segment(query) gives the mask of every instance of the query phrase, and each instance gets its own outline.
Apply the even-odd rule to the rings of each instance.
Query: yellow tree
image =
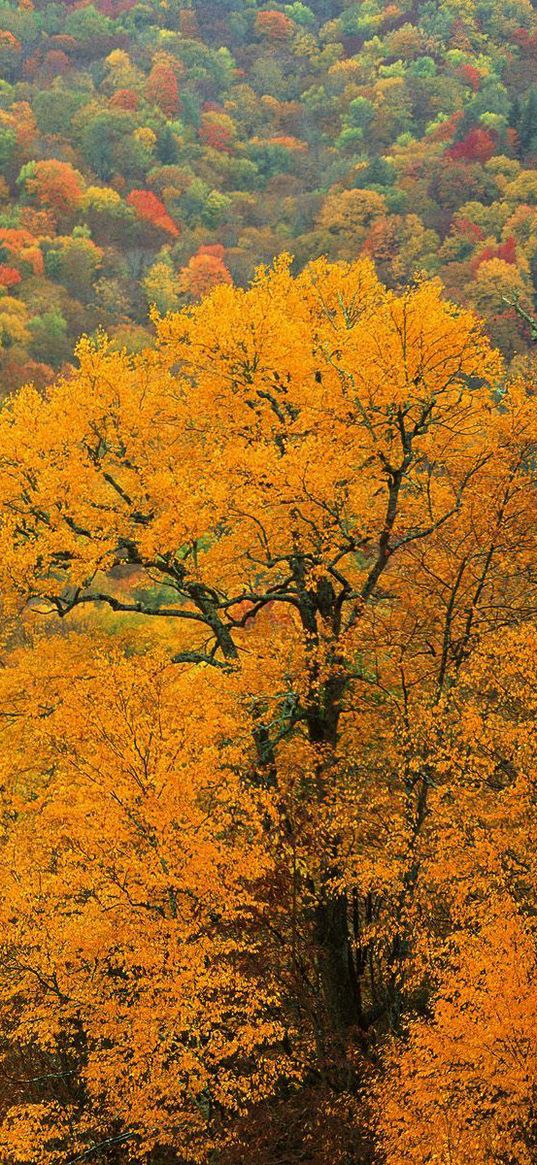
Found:
[[[434,1160],[446,1165],[461,1165],[469,1160],[481,1165],[507,1161],[527,1165],[534,1160],[537,1140],[535,1081],[537,1054],[534,1019],[536,1000],[535,858],[537,753],[534,727],[537,691],[537,638],[534,624],[493,637],[483,644],[464,668],[461,685],[451,702],[437,709],[436,734],[442,745],[437,754],[429,824],[420,840],[423,884],[420,890],[422,919],[428,917],[424,959],[436,981],[436,997],[432,1013],[412,1019],[403,1039],[394,1042],[387,1057],[387,1070],[378,1089],[378,1116],[385,1158],[391,1165]],[[434,924],[430,902],[442,920]]]
[[[285,257],[245,290],[222,284],[198,305],[158,322],[155,348],[132,357],[83,340],[77,370],[43,395],[26,387],[0,415],[0,571],[7,612],[46,630],[43,644],[11,654],[4,674],[5,876],[3,1003],[11,1062],[14,1041],[72,1081],[49,1092],[6,1098],[3,1142],[6,1161],[25,1162],[45,1144],[44,1161],[70,1161],[69,1136],[79,1152],[131,1144],[149,1160],[208,1159],[216,1146],[243,1159],[249,1121],[271,1101],[279,1113],[302,1088],[315,1097],[318,1161],[329,1120],[352,1123],[354,1090],[380,1033],[395,1026],[416,996],[430,927],[415,928],[435,864],[425,862],[435,827],[435,771],[443,763],[442,742],[430,730],[435,707],[448,698],[476,643],[525,621],[533,609],[535,405],[530,391],[503,383],[501,363],[473,314],[446,303],[435,281],[398,294],[385,291],[368,261],[333,266],[318,260],[295,279]],[[292,1136],[292,1122],[281,1120],[276,1139]],[[40,923],[47,910],[51,938]]]

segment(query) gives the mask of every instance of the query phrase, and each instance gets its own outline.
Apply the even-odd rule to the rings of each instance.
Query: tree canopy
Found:
[[[319,259],[296,276],[284,255],[245,289],[221,282],[198,304],[156,320],[156,342],[136,356],[87,339],[80,342],[77,368],[45,391],[24,387],[0,412],[0,571],[4,602],[5,665],[2,670],[3,897],[0,984],[3,1076],[0,1139],[5,1163],[54,1165],[99,1157],[107,1162],[223,1162],[425,1162],[527,1165],[534,1156],[535,742],[535,393],[531,382],[510,378],[476,315],[449,302],[434,279],[401,291],[385,288],[368,259],[335,264]]]

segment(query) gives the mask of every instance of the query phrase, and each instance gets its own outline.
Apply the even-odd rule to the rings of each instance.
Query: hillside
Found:
[[[444,3],[319,2],[270,5],[244,0],[195,3],[118,0],[79,4],[25,0],[0,7],[0,196],[1,376],[4,392],[31,378],[42,385],[70,360],[78,335],[104,328],[117,345],[136,350],[151,341],[150,306],[163,311],[188,303],[220,280],[246,284],[258,264],[285,250],[294,254],[297,269],[321,253],[332,259],[369,255],[389,287],[407,282],[420,272],[440,275],[451,297],[485,315],[492,336],[509,358],[527,349],[527,331],[504,301],[518,295],[525,310],[532,310],[537,286],[537,13],[529,1]]]

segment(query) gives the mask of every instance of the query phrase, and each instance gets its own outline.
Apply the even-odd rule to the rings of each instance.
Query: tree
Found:
[[[70,346],[67,334],[67,323],[61,310],[57,307],[52,307],[31,319],[28,325],[31,337],[30,350],[33,357],[57,368],[70,357]]]
[[[4,125],[0,127],[0,163],[4,171],[12,161],[16,152],[17,140],[16,132],[14,127],[9,125]]]
[[[530,85],[528,91],[523,100],[520,107],[517,120],[517,125],[521,146],[524,151],[535,149],[535,128],[537,113],[537,86]]]
[[[92,55],[97,55],[100,43],[106,44],[107,35],[113,30],[110,20],[92,4],[88,4],[82,9],[75,9],[68,13],[65,23],[65,33],[73,37],[88,52]]]
[[[352,100],[349,104],[346,117],[350,126],[358,128],[365,133],[374,117],[375,112],[373,103],[368,99],[362,96],[358,96]]]
[[[469,799],[448,818],[460,782],[441,735],[453,692],[465,699],[466,665],[479,644],[496,643],[524,625],[533,609],[535,397],[518,382],[497,392],[502,366],[474,315],[446,302],[436,281],[394,295],[380,285],[369,262],[311,265],[295,278],[285,257],[244,290],[223,283],[198,305],[157,322],[156,347],[133,357],[84,340],[77,370],[44,395],[26,387],[0,413],[0,570],[6,614],[24,609],[26,632],[45,613],[47,633],[13,655],[0,675],[6,739],[0,764],[6,793],[5,862],[15,875],[1,908],[5,952],[0,973],[7,1077],[12,1078],[16,1044],[21,1049],[28,1090],[4,1097],[3,1152],[48,1162],[126,1142],[139,1154],[202,1161],[216,1149],[241,1160],[264,1113],[277,1122],[274,1137],[304,1159],[311,1129],[336,1128],[331,1161],[348,1162],[357,1112],[356,1092],[370,1080],[380,1041],[423,996],[423,978],[457,916],[457,894],[470,904],[483,894],[488,847],[476,844],[475,876],[468,885],[463,846],[454,873],[446,858]],[[471,806],[491,825],[498,806],[494,787]],[[452,736],[464,718],[453,703]],[[54,614],[62,618],[63,636],[54,635]]]
[[[110,100],[110,104],[111,108],[118,108],[130,112],[134,112],[138,107],[139,102],[138,95],[131,89],[123,88],[115,91]]]
[[[179,88],[177,78],[177,63],[163,54],[161,58],[154,61],[153,66],[145,84],[144,93],[146,100],[152,104],[157,105],[168,118],[172,118],[176,116],[180,109]]]
[[[354,253],[358,250],[368,231],[375,221],[383,217],[386,211],[386,203],[384,197],[375,191],[356,189],[330,192],[325,200],[318,219],[319,225],[327,230],[333,235],[340,236],[353,247]]]
[[[52,79],[58,76],[64,76],[70,67],[71,63],[68,56],[61,50],[51,50],[46,55],[44,59],[42,71],[47,79]]]
[[[0,295],[0,345],[3,351],[9,350],[16,346],[24,347],[31,337],[28,328],[28,311],[25,304],[6,293],[5,290]]]
[[[105,182],[109,181],[115,170],[120,170],[116,158],[117,147],[135,130],[136,125],[132,112],[126,108],[117,106],[107,110],[94,112],[92,117],[85,112],[80,132],[81,151],[84,161],[94,172],[97,177]]]
[[[72,119],[81,105],[85,104],[85,95],[71,91],[66,87],[67,81],[55,83],[52,87],[36,91],[33,96],[32,107],[40,134],[57,134],[64,135],[68,133],[70,128]]]
[[[168,253],[164,250],[148,270],[144,280],[144,287],[149,307],[155,306],[161,314],[177,309],[179,301],[177,276]]]
[[[10,78],[14,77],[22,48],[21,44],[17,38],[12,32],[2,29],[0,32],[0,65],[3,76]]]
[[[42,993],[49,953],[20,932],[6,951],[12,969],[19,965],[37,1024],[31,1037],[16,1005],[11,1013],[19,1033],[23,1057],[35,1055],[34,1068],[51,1046],[53,1071],[59,1071],[62,1043],[66,1077],[63,1109],[48,1095],[11,1107],[0,1133],[3,1154],[15,1159],[19,1149],[50,1163],[68,1147],[69,1155],[140,1138],[146,1146],[183,1144],[196,1160],[218,1141],[218,1110],[271,1090],[289,1059],[281,1050],[283,1027],[278,1015],[278,986],[266,974],[248,936],[258,902],[249,906],[249,885],[269,873],[258,793],[239,797],[233,792],[241,752],[231,688],[222,684],[219,759],[215,770],[215,721],[203,721],[203,694],[189,725],[193,752],[189,761],[183,747],[185,727],[192,711],[191,676],[152,654],[133,673],[126,658],[104,646],[92,659],[90,684],[78,683],[91,660],[82,653],[69,687],[85,724],[83,740],[76,728],[75,704],[64,703],[69,691],[62,681],[50,692],[62,762],[50,736],[38,761],[43,766],[47,754],[57,775],[44,793],[43,812],[56,835],[54,864],[40,890],[29,878],[30,834],[26,835],[19,873],[26,889],[18,900],[21,920],[27,919],[27,905],[44,891],[58,905],[59,941],[66,958],[62,968],[52,954],[60,994],[53,995],[47,1017],[42,1009],[48,992]],[[89,944],[83,936],[84,914],[70,909],[72,894],[82,902],[99,901]],[[58,641],[42,654],[44,671],[65,672]],[[69,839],[77,815],[86,816],[88,832],[77,836],[86,853],[71,851]],[[84,1079],[74,1083],[82,1030],[89,1038]],[[96,1099],[95,1113],[85,1113],[77,1096],[81,1085]],[[38,688],[29,677],[27,728],[34,713]],[[70,1001],[70,980],[84,996],[83,1012]],[[243,1069],[234,1052],[237,1036],[246,1056]],[[122,934],[111,941],[114,919],[122,917]],[[178,748],[186,779],[176,779]],[[62,804],[70,824],[57,830]],[[39,850],[35,869],[47,866],[44,850]],[[251,1075],[250,1056],[258,1062],[257,1085]],[[123,1030],[122,1046],[111,1034],[118,1024]],[[154,735],[156,709],[162,722],[162,734]],[[178,1092],[187,1102],[182,1117],[177,1106]],[[221,918],[221,939],[210,938]],[[130,752],[143,752],[133,767]],[[35,967],[38,978],[21,967]],[[95,785],[96,765],[102,774]],[[39,829],[40,845],[47,831]]]
[[[208,111],[203,114],[200,129],[200,139],[205,146],[225,152],[229,152],[233,145],[236,132],[233,120],[226,113],[215,111]]]
[[[0,264],[0,286],[7,288],[14,286],[21,282],[21,277],[20,273],[16,268],[10,267],[4,264]]]
[[[476,305],[481,314],[501,311],[506,299],[509,300],[514,295],[524,294],[526,290],[524,279],[518,270],[510,261],[498,256],[487,259],[483,259],[477,268],[475,284],[472,290]]]
[[[411,1043],[393,1070],[382,1119],[390,1165],[411,1160],[417,1163],[429,1161],[433,1151],[439,1161],[462,1165],[470,1159],[477,1165],[485,1165],[506,1158],[521,1165],[531,1160],[537,1143],[535,1120],[533,1078],[537,1052],[532,1019],[537,1001],[535,994],[535,935],[518,915],[513,903],[491,901],[489,921],[473,939],[468,936],[441,987],[433,1022],[416,1022],[411,1029]],[[496,948],[501,934],[501,962]]]
[[[60,219],[72,215],[81,204],[84,190],[84,182],[81,174],[69,164],[54,159],[43,161],[31,162],[21,170],[18,180],[28,195],[35,198],[40,205],[49,210]]]
[[[476,161],[483,163],[489,160],[495,152],[495,140],[491,133],[483,127],[479,126],[473,129],[462,139],[447,149],[447,155],[454,160]]]
[[[38,275],[43,274],[43,255],[37,240],[31,232],[25,229],[7,228],[0,228],[0,255],[9,267],[17,264],[18,269]]]
[[[296,29],[292,19],[277,10],[265,10],[258,13],[256,17],[256,32],[261,36],[273,41],[287,41]]]
[[[509,203],[523,203],[531,205],[537,205],[537,171],[533,170],[527,170],[522,172],[515,178],[505,186],[504,194]]]
[[[103,251],[87,237],[77,235],[57,238],[45,251],[45,267],[47,274],[63,283],[77,298],[87,299],[92,293],[95,279],[103,257]]]
[[[138,219],[152,227],[157,231],[176,237],[179,235],[179,229],[167,211],[163,203],[153,192],[146,190],[134,190],[128,195],[127,205],[133,208]]]
[[[200,299],[214,287],[220,284],[232,282],[230,273],[224,262],[224,249],[220,244],[201,246],[197,253],[190,258],[187,265],[180,270],[177,287],[180,292],[194,300]]]
[[[458,1165],[470,1159],[478,1165],[507,1160],[522,1164],[533,1160],[537,1143],[534,1078],[537,1051],[533,1018],[535,1007],[535,858],[534,853],[536,754],[532,729],[537,681],[535,626],[512,632],[500,643],[498,636],[480,647],[465,669],[463,684],[451,707],[440,711],[443,763],[437,766],[436,821],[422,854],[444,903],[453,923],[453,939],[439,951],[437,963],[437,995],[432,1015],[413,1019],[404,1045],[397,1041],[386,1058],[386,1072],[378,1089],[378,1116],[388,1164],[436,1159]]]
[[[126,246],[131,245],[134,236],[136,220],[134,210],[123,201],[119,193],[110,187],[94,186],[88,186],[85,192],[82,205],[87,223],[98,242],[110,245],[114,243]]]

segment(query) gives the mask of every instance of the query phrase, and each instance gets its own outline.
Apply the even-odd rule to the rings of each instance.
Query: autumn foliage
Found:
[[[179,108],[179,89],[176,72],[172,64],[162,59],[155,62],[145,84],[145,96],[148,101],[158,106],[166,116],[173,117],[177,115]]]
[[[82,176],[67,163],[60,162],[55,159],[37,162],[32,167],[25,182],[25,190],[43,207],[60,216],[73,213],[82,201],[83,191],[83,183]]]
[[[8,288],[27,324],[18,344],[0,343],[0,397],[26,382],[30,367],[50,368],[52,377],[73,365],[77,338],[104,330],[114,344],[138,349],[152,344],[151,306],[173,310],[190,291],[177,288],[205,245],[225,247],[225,266],[234,285],[246,287],[257,267],[287,248],[295,253],[297,270],[321,254],[334,261],[370,256],[387,287],[400,289],[417,276],[440,277],[452,301],[484,318],[488,336],[510,364],[531,353],[531,324],[504,304],[515,297],[529,317],[537,301],[537,8],[528,0],[443,0],[438,4],[396,4],[387,0],[266,3],[254,0],[72,0],[51,7],[45,0],[6,0],[0,8],[0,230],[27,231],[34,237],[32,263],[1,257],[21,277]],[[93,281],[75,279],[56,258],[66,237],[89,239],[103,253]],[[510,239],[508,270],[484,265],[498,259]]]
[[[14,286],[22,281],[20,273],[17,269],[0,263],[0,285],[7,288],[7,287]]]
[[[528,1165],[535,1157],[535,820],[537,669],[534,457],[537,417],[532,381],[510,380],[475,315],[450,304],[434,280],[398,293],[384,288],[367,259],[348,264],[311,263],[296,278],[285,255],[244,290],[222,281],[198,304],[157,320],[156,346],[132,357],[101,340],[80,342],[77,369],[44,392],[24,387],[0,414],[0,570],[4,601],[5,665],[0,672],[3,789],[0,1003],[3,1037],[0,1142],[5,1165],[63,1165],[99,1154],[107,1163],[272,1162]]]
[[[288,39],[294,30],[293,22],[283,13],[276,10],[266,10],[260,12],[256,18],[256,30],[260,35],[277,41]]]
[[[142,190],[132,190],[127,199],[127,204],[133,208],[138,218],[149,225],[174,237],[178,236],[179,230],[160,199],[152,191]]]
[[[472,130],[463,138],[451,146],[447,152],[449,157],[455,160],[476,161],[484,163],[490,159],[495,151],[495,142],[493,137],[487,130],[480,127]]]
[[[230,273],[225,264],[225,252],[223,247],[216,244],[202,246],[179,273],[178,284],[178,291],[195,299],[200,299],[214,287],[219,284],[232,282]]]

